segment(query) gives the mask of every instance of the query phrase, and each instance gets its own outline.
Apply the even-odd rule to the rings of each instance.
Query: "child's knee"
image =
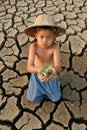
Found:
[[[61,96],[61,94],[60,94],[57,96],[53,95],[55,96],[51,99],[52,101],[53,102],[58,102],[60,100]]]
[[[29,99],[28,100],[32,102],[41,103],[44,97],[42,96],[38,97],[40,96],[34,97],[35,96],[31,96],[27,98]]]

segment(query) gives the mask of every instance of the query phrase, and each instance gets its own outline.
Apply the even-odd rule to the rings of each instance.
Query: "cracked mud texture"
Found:
[[[43,1],[37,0],[1,0],[0,3],[0,130],[87,130],[87,0],[41,0]],[[61,47],[61,56],[62,66],[63,70],[59,76],[61,84],[62,97],[58,103],[52,103],[50,100],[46,99],[40,104],[34,103],[29,102],[26,98],[26,93],[28,85],[29,79],[29,73],[27,73],[26,68],[27,61],[28,55],[28,50],[30,42],[32,42],[33,39],[26,36],[24,32],[25,27],[30,25],[35,19],[37,15],[44,13],[54,15],[57,24],[65,28],[66,28],[66,34],[55,39],[58,41]]]

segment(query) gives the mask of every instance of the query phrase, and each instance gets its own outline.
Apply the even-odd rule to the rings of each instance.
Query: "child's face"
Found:
[[[39,29],[35,35],[35,36],[37,40],[38,45],[42,48],[47,48],[51,46],[52,45],[55,38],[55,35],[53,31],[49,29]]]

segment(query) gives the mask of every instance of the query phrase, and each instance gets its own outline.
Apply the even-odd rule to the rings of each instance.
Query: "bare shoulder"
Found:
[[[29,50],[31,51],[35,51],[36,49],[36,43],[32,43],[31,45],[30,43]]]
[[[53,46],[53,49],[57,50],[61,50],[60,49],[59,43],[55,43]]]
[[[36,48],[36,43],[32,43],[31,45],[30,43],[30,48]]]

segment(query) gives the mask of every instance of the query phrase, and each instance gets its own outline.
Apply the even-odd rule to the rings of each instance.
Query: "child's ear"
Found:
[[[35,38],[37,38],[37,33],[35,33]]]

